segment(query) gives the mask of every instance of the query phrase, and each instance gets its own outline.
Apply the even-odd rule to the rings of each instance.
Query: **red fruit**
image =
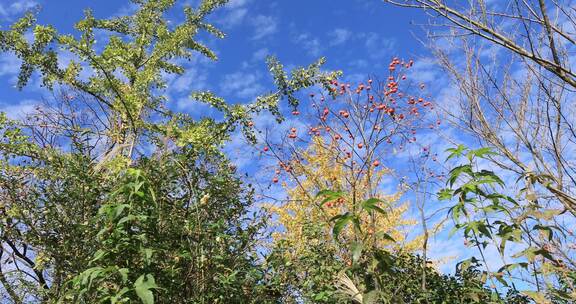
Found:
[[[276,177],[275,176],[272,180],[273,183],[278,183],[279,179]]]
[[[402,80],[406,80],[407,77],[404,75],[402,76]]]
[[[251,127],[253,127],[254,124],[251,120],[249,123],[248,121],[248,126]]]
[[[342,116],[345,118],[348,118],[349,117],[349,113],[348,112],[344,112]]]
[[[263,150],[265,152],[269,151],[269,148],[268,147],[264,147]]]
[[[363,144],[361,143],[360,143],[357,145],[359,149],[362,149],[363,148]]]
[[[294,128],[292,128],[289,130],[293,133],[296,133],[297,129],[296,131],[296,128],[292,127]]]
[[[295,139],[297,137],[296,134],[292,133],[288,135],[288,138],[293,139]]]
[[[368,83],[371,84],[372,84],[373,80],[372,79],[368,79]]]
[[[376,159],[373,163],[373,164],[374,167],[378,167],[380,164],[381,163],[377,160]]]
[[[293,115],[297,116],[298,115],[301,113],[298,111],[293,111],[292,114]]]

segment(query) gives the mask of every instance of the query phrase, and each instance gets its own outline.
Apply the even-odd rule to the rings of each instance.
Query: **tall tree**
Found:
[[[199,32],[207,32],[221,38],[224,34],[204,19],[227,0],[203,0],[196,7],[184,6],[184,19],[176,22],[167,19],[167,13],[176,7],[175,0],[133,0],[138,9],[132,14],[97,20],[88,9],[84,19],[76,24],[77,35],[60,35],[53,26],[37,25],[34,13],[28,13],[5,31],[0,31],[0,50],[14,54],[23,60],[17,86],[23,88],[36,71],[44,86],[56,94],[54,100],[39,106],[26,120],[11,120],[0,114],[0,232],[1,284],[12,302],[58,301],[85,302],[105,301],[122,302],[139,299],[145,303],[153,301],[178,302],[188,298],[196,302],[233,302],[262,301],[254,288],[259,281],[253,247],[261,223],[258,216],[247,217],[250,195],[237,179],[219,148],[239,124],[252,139],[250,114],[268,109],[281,121],[277,103],[285,96],[294,107],[299,102],[293,95],[298,89],[326,82],[333,74],[319,72],[322,60],[305,68],[295,69],[291,77],[286,76],[277,60],[271,59],[269,66],[279,87],[275,92],[258,97],[253,103],[230,105],[210,92],[193,93],[193,98],[212,105],[222,112],[225,119],[218,121],[211,117],[193,119],[187,115],[170,111],[165,103],[170,99],[165,90],[168,76],[183,74],[186,68],[182,62],[195,56],[205,56],[216,61],[215,53],[194,38]],[[73,59],[64,67],[60,58],[61,51],[73,54]],[[105,36],[104,41],[96,41],[96,32]]]
[[[574,30],[576,17],[572,1],[490,1],[476,0],[464,1],[408,0],[404,1],[386,0],[394,5],[418,9],[428,13],[435,30],[429,30],[430,46],[444,72],[457,90],[457,94],[443,108],[449,120],[462,136],[458,139],[470,143],[470,139],[482,146],[493,147],[496,155],[489,155],[482,161],[492,163],[495,173],[504,179],[506,186],[504,193],[520,199],[507,206],[514,211],[507,216],[507,222],[523,219],[520,230],[523,241],[544,253],[548,253],[547,261],[533,265],[525,278],[547,297],[559,297],[555,293],[557,288],[563,289],[573,279],[548,280],[545,275],[565,277],[567,271],[573,278],[576,254],[573,244],[576,240],[572,228],[576,214],[576,179],[574,152],[576,139],[573,101],[576,82],[573,65],[575,47]],[[555,227],[557,233],[549,234],[540,232],[540,227]],[[562,269],[549,270],[546,266],[560,262]]]
[[[419,133],[438,127],[433,109],[434,105],[426,95],[425,86],[406,76],[414,61],[395,58],[390,62],[389,75],[382,81],[370,78],[358,84],[333,81],[327,89],[311,93],[308,106],[292,111],[294,126],[285,132],[266,131],[264,140],[263,155],[272,158],[275,164],[271,184],[281,183],[286,192],[286,199],[281,199],[270,206],[278,222],[278,230],[275,234],[276,258],[280,257],[293,267],[284,273],[288,282],[309,300],[331,302],[338,298],[335,285],[339,271],[357,267],[361,253],[382,250],[395,253],[420,251],[426,237],[407,233],[417,224],[416,220],[405,218],[409,203],[399,204],[400,199],[408,189],[409,181],[402,181],[398,173],[386,168],[401,159],[407,159],[413,153],[419,156],[412,164],[420,170],[420,165],[434,158],[427,147],[418,143]],[[432,180],[439,178],[431,172],[421,172]],[[316,196],[326,190],[327,196]],[[425,270],[420,279],[425,281]],[[423,262],[422,266],[426,271],[427,267]]]

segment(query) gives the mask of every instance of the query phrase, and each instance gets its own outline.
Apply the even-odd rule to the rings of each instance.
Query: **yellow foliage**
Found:
[[[303,228],[306,223],[326,223],[326,230],[324,234],[327,239],[332,238],[330,219],[335,216],[347,212],[361,215],[360,227],[366,232],[373,236],[368,241],[368,245],[374,245],[392,250],[401,250],[413,251],[417,249],[421,242],[421,237],[410,241],[406,240],[407,230],[415,225],[416,221],[407,219],[403,216],[407,209],[407,204],[398,204],[405,189],[399,189],[395,194],[383,194],[381,190],[383,185],[384,178],[392,175],[389,169],[371,167],[364,172],[360,172],[339,157],[338,150],[332,144],[326,144],[321,137],[316,137],[312,143],[306,150],[298,151],[296,159],[290,162],[292,181],[288,184],[283,184],[288,195],[288,200],[280,205],[271,205],[267,207],[276,215],[277,223],[282,228],[273,235],[275,241],[282,240],[291,246],[291,254],[296,256],[306,249],[308,241],[303,234]],[[384,202],[379,205],[387,214],[360,212],[360,204],[368,198],[379,198]],[[327,189],[341,192],[345,195],[340,201],[326,202],[323,206],[321,198],[315,198],[318,192]],[[339,238],[345,241],[352,241],[354,237],[353,229],[349,227],[342,231]],[[381,231],[393,237],[395,242],[379,237]]]

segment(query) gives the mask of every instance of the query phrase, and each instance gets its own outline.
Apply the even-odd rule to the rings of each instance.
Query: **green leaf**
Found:
[[[107,252],[104,250],[100,249],[95,252],[92,260],[90,260],[90,263],[92,263],[98,260],[103,258],[106,254]]]
[[[341,195],[341,192],[332,191],[332,190],[325,189],[320,191],[316,194],[316,197],[325,196],[334,196]]]
[[[396,240],[391,236],[387,233],[382,231],[380,231],[376,233],[376,237],[382,238],[388,240],[392,242],[396,242]]]
[[[451,152],[447,158],[446,160],[449,160],[454,157],[458,157],[462,156],[463,152],[468,149],[465,146],[461,144],[454,148],[449,148],[444,151],[447,152]]]
[[[384,215],[386,214],[386,212],[375,204],[378,204],[376,203],[383,202],[382,200],[375,198],[370,198],[362,203],[361,206],[364,209],[368,211],[376,211]]]
[[[536,225],[534,225],[533,230],[538,230],[545,234],[545,235],[548,239],[550,242],[553,238],[553,231],[551,227],[538,224]]]
[[[451,189],[446,188],[441,190],[437,193],[438,200],[448,200],[452,199],[453,195],[453,190]]]
[[[348,212],[344,214],[336,217],[336,221],[333,228],[333,235],[335,239],[338,239],[338,236],[348,223],[353,220],[353,215],[352,215]]]
[[[471,165],[467,164],[465,165],[461,165],[454,168],[449,172],[449,177],[448,181],[450,185],[451,187],[459,177],[464,173],[468,174],[469,176],[473,176],[473,173]]]
[[[158,288],[155,282],[154,277],[150,274],[145,274],[147,275],[142,275],[135,281],[134,285],[135,291],[138,297],[139,297],[143,304],[154,304],[154,296],[152,290]]]
[[[467,155],[468,159],[471,160],[475,157],[482,158],[486,158],[487,155],[498,155],[498,153],[494,152],[492,147],[485,147],[474,150],[470,151]]]

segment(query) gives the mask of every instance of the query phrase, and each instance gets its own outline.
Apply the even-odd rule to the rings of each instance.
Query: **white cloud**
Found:
[[[252,21],[252,25],[254,28],[254,34],[252,38],[255,40],[258,40],[264,38],[273,34],[277,31],[277,21],[274,17],[270,16],[258,15]]]
[[[188,97],[183,97],[176,100],[172,105],[175,105],[177,111],[181,111],[194,116],[203,117],[207,117],[214,113],[215,110],[209,105],[205,103],[192,99]]]
[[[11,19],[11,17],[18,15],[34,8],[38,6],[39,5],[36,1],[30,0],[20,0],[14,2],[8,6],[4,6],[1,2],[0,5],[0,16],[4,18]]]
[[[338,28],[329,33],[329,35],[331,39],[330,45],[339,45],[344,43],[348,41],[352,36],[352,32],[346,29]]]
[[[18,74],[21,62],[15,55],[9,54],[4,54],[0,55],[0,76],[12,76]]]
[[[230,28],[234,26],[239,25],[244,20],[246,15],[247,15],[248,10],[245,8],[237,8],[239,9],[234,9],[229,11],[219,22],[226,28]]]
[[[259,83],[260,79],[259,74],[242,71],[238,71],[224,76],[221,86],[221,88],[224,93],[233,95],[242,98],[252,98],[263,91],[264,87]]]
[[[369,56],[373,59],[381,59],[387,56],[393,56],[392,52],[396,44],[394,39],[390,38],[386,38],[376,33],[368,33],[363,37],[365,40],[365,46]]]
[[[24,100],[16,104],[0,104],[0,112],[5,112],[8,118],[13,119],[21,119],[34,112],[39,103],[35,100],[31,100],[27,99],[29,100]]]
[[[260,49],[255,52],[254,53],[252,57],[252,61],[256,61],[259,62],[264,60],[270,53],[270,52],[267,48],[264,48]]]
[[[442,79],[442,71],[435,58],[431,57],[427,58],[423,58],[416,60],[414,66],[406,73],[409,79],[418,83],[422,83],[429,84],[433,83],[438,84],[438,79]],[[443,82],[443,87],[447,85],[447,84]]]
[[[238,8],[243,7],[251,1],[249,0],[230,0],[226,5],[225,7],[229,9],[234,9]]]
[[[170,90],[177,93],[186,92],[190,92],[195,90],[199,90],[203,89],[207,87],[207,76],[200,73],[197,69],[189,67],[183,75],[177,76],[170,86]]]
[[[311,37],[308,33],[303,33],[294,37],[293,40],[296,43],[310,55],[313,56],[318,56],[322,50],[320,41],[316,38]]]
[[[246,18],[248,11],[247,6],[251,0],[231,0],[224,6],[223,15],[222,17],[218,18],[217,23],[226,28],[231,28],[238,25],[242,24]]]

